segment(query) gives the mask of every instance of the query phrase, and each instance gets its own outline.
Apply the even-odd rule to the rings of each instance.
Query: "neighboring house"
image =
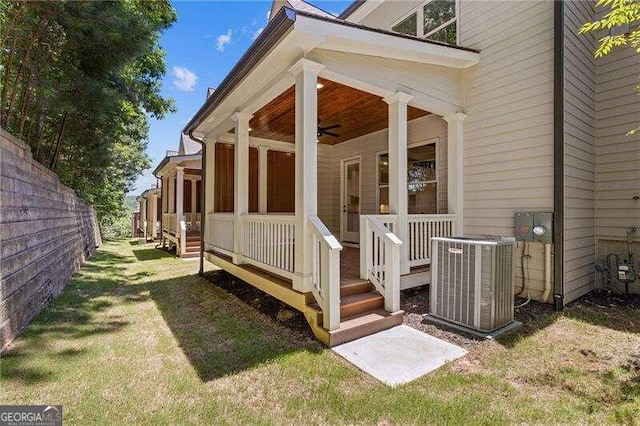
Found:
[[[160,239],[160,223],[162,203],[160,187],[146,190],[138,197],[141,227],[143,228],[143,237],[147,240],[154,241]]]
[[[593,2],[374,1],[356,1],[337,18],[300,0],[274,1],[269,24],[183,131],[203,143],[205,185],[204,258],[303,312],[318,338],[331,346],[401,322],[400,289],[429,284],[430,238],[434,236],[477,235],[516,236],[514,215],[520,212],[551,212],[554,216],[552,244],[518,242],[515,287],[538,301],[553,302],[558,308],[597,287],[593,263],[622,246],[628,228],[640,226],[640,202],[633,200],[640,187],[640,137],[624,135],[640,121],[640,107],[634,91],[640,60],[629,48],[597,62],[592,59],[594,36],[578,36],[577,28],[595,15]]]
[[[176,250],[176,255],[180,257],[197,257],[200,249],[201,204],[202,182],[201,166],[202,162],[201,148],[200,144],[193,140],[187,134],[181,133],[178,152],[168,151],[165,157],[152,173],[161,181],[161,192],[160,197],[162,201],[160,209],[161,227],[161,246]]]

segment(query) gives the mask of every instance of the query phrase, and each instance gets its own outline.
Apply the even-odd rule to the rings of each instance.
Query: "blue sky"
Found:
[[[146,171],[136,182],[136,187],[130,194],[135,195],[154,185],[156,181],[151,172],[164,157],[167,150],[178,150],[180,131],[199,108],[205,100],[207,88],[217,86],[251,44],[256,36],[267,23],[267,14],[271,7],[272,0],[244,1],[219,1],[173,1],[174,8],[177,10],[178,20],[161,38],[161,44],[166,52],[167,73],[164,79],[162,94],[175,99],[177,112],[168,116],[163,120],[150,119],[150,134],[147,152],[152,159],[152,168]],[[350,4],[351,0],[324,0],[311,2],[316,6],[331,13],[339,13]]]

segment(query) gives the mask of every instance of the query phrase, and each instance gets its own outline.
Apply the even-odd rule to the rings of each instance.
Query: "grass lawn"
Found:
[[[466,357],[414,382],[392,390],[365,374],[308,337],[283,327],[197,275],[198,262],[177,260],[151,247],[140,247],[127,241],[106,243],[17,340],[0,365],[0,404],[63,404],[66,423],[75,424],[299,423],[408,423],[412,424],[551,423],[640,423],[640,311],[630,308],[581,305],[567,308],[562,315],[545,315],[506,338],[474,344]]]

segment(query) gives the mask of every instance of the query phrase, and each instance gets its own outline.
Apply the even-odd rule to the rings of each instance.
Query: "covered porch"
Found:
[[[158,232],[160,233],[162,247],[176,250],[176,255],[180,257],[197,257],[200,247],[201,209],[202,178],[201,163],[201,154],[182,155],[174,153],[176,155],[168,155],[154,171],[154,175],[160,179],[161,185],[159,190],[161,202],[160,206],[161,212],[159,216],[160,224]]]
[[[448,66],[431,64],[419,55],[414,60],[373,57],[364,52],[348,54],[324,49],[310,50],[301,59],[299,49],[284,49],[281,42],[246,76],[241,86],[250,85],[252,94],[238,88],[216,101],[215,93],[188,127],[205,142],[205,167],[206,171],[204,241],[206,259],[304,312],[318,338],[330,346],[368,333],[380,326],[389,327],[401,321],[400,290],[429,283],[430,238],[458,234],[462,228],[462,143],[464,114],[460,113],[460,68],[475,62],[475,53],[467,59],[456,58]],[[290,55],[288,68],[272,67],[284,60],[280,53]],[[457,56],[457,49],[437,45],[437,49],[450,50]],[[216,92],[227,90],[224,84]],[[383,38],[396,38],[385,33]]]

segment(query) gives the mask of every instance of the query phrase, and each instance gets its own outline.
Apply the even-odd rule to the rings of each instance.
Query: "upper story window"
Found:
[[[420,6],[403,17],[392,26],[391,30],[401,33],[444,42],[455,45],[457,42],[457,29],[456,0],[430,0]]]

